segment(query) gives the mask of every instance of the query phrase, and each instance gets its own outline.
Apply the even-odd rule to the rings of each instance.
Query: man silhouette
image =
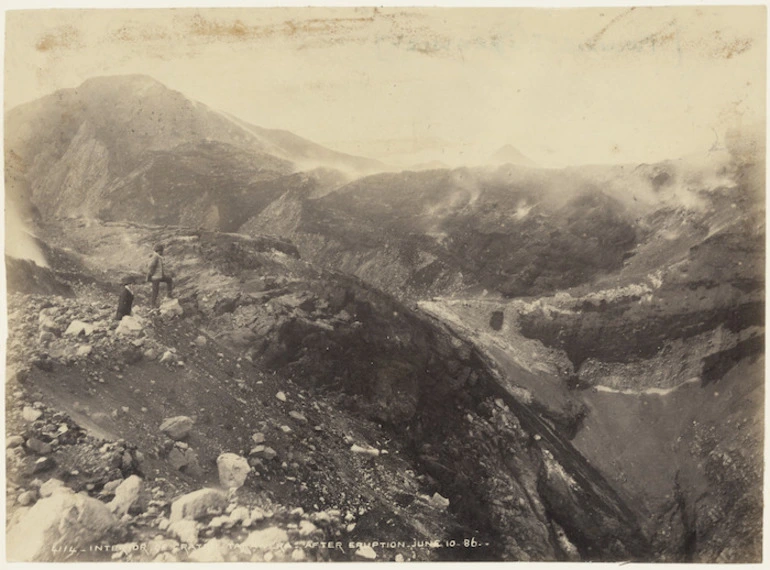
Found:
[[[121,281],[122,288],[119,297],[118,305],[116,313],[116,320],[120,321],[124,316],[131,315],[134,298],[134,295],[132,287],[135,281],[134,276],[126,276]]]
[[[163,255],[164,251],[164,247],[161,243],[154,247],[154,251],[148,267],[147,279],[152,285],[151,307],[158,307],[158,298],[160,283],[166,283],[166,292],[168,298],[172,298],[173,282],[171,276],[166,273],[165,262]]]

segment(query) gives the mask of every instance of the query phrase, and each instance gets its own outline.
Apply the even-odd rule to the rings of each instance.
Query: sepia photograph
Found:
[[[5,563],[525,562],[762,563],[764,499],[767,8],[763,5],[455,6],[233,6],[199,5],[76,7],[53,2],[4,9],[4,302]]]

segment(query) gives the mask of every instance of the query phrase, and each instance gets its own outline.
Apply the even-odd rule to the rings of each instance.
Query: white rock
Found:
[[[379,456],[381,452],[377,449],[370,447],[363,447],[356,444],[353,444],[350,449],[350,451],[356,453],[369,455],[374,456]]]
[[[224,509],[227,504],[227,494],[217,489],[209,488],[206,488],[184,495],[172,503],[170,517],[172,523],[183,519],[192,520],[206,516],[208,509]]]
[[[164,552],[169,552],[179,547],[179,543],[175,540],[170,538],[157,537],[147,543],[146,547],[149,555],[154,556]],[[167,521],[168,523],[168,519],[163,519]]]
[[[261,521],[265,519],[265,514],[259,507],[253,509],[249,518],[253,521],[256,522]]]
[[[93,334],[94,328],[92,324],[88,323],[78,320],[73,320],[63,334],[66,336],[78,336],[82,334],[85,336],[89,336]]]
[[[89,355],[90,355],[94,348],[90,345],[82,345],[80,346],[79,346],[76,352],[76,356],[81,357],[85,357]]]
[[[197,524],[195,520],[177,520],[169,525],[168,530],[171,534],[178,537],[182,543],[193,545],[197,544],[198,540],[198,535]]]
[[[39,325],[40,329],[46,332],[52,332],[50,333],[60,332],[60,329],[56,323],[51,317],[41,314],[39,320]]]
[[[163,517],[159,519],[158,520],[158,525],[157,525],[159,530],[163,531],[167,530],[170,524],[170,523],[169,519]]]
[[[160,359],[161,364],[162,363],[172,363],[175,361],[176,357],[171,351],[165,351],[162,355]]]
[[[211,528],[219,528],[227,524],[231,523],[230,517],[222,515],[223,516],[217,516],[213,518],[210,522],[208,526]]]
[[[191,562],[205,562],[212,563],[225,562],[224,552],[226,552],[228,547],[222,539],[211,539],[204,545],[192,551],[188,558]]]
[[[14,448],[19,447],[24,444],[24,438],[18,434],[13,436],[7,437],[6,442],[6,448]]]
[[[224,453],[219,456],[217,460],[219,479],[222,486],[228,489],[240,488],[244,483],[251,469],[250,465],[246,459],[234,453]]]
[[[117,335],[124,336],[136,336],[143,330],[144,326],[142,321],[138,316],[126,315],[121,320],[115,331]]]
[[[307,419],[302,413],[295,411],[290,411],[289,414],[292,418],[297,420],[303,423],[307,423]]]
[[[25,506],[30,506],[36,501],[37,497],[37,493],[34,491],[28,491],[21,493],[17,499],[18,504]]]
[[[307,520],[302,520],[299,524],[299,532],[301,537],[307,537],[311,535],[319,529],[311,522]]]
[[[250,513],[248,508],[244,506],[238,506],[231,512],[229,516],[230,520],[233,524],[246,520],[250,518]]]
[[[164,317],[170,317],[181,316],[185,313],[179,302],[177,298],[171,298],[173,299],[168,299],[163,302],[160,307],[160,315]]]
[[[269,527],[264,529],[251,532],[247,538],[242,542],[242,547],[246,548],[267,550],[281,546],[288,542],[288,535],[285,530],[278,527]]]
[[[265,437],[263,433],[259,432],[252,434],[251,438],[255,444],[261,444],[265,442]]]
[[[187,437],[194,424],[192,418],[185,416],[175,416],[177,417],[168,418],[164,420],[160,427],[160,430],[174,440],[179,440]]]
[[[306,555],[303,549],[298,548],[293,551],[291,556],[291,560],[295,562],[302,562],[306,560]]]
[[[377,557],[376,553],[370,545],[364,545],[359,548],[355,553],[356,556],[367,560],[375,560]]]
[[[286,402],[287,400],[287,398],[284,392],[282,391],[278,391],[275,396],[279,401]]]
[[[52,496],[40,500],[27,512],[15,527],[10,530],[7,536],[7,561],[12,562],[51,561],[54,548],[82,548],[99,540],[117,524],[117,520],[103,503],[84,494],[64,493],[57,493]]]
[[[41,497],[45,498],[61,492],[68,493],[73,493],[74,491],[65,485],[61,480],[57,479],[50,479],[41,485],[39,490]]]
[[[442,509],[446,509],[450,504],[450,500],[444,497],[437,492],[430,498],[430,503],[435,507]]]
[[[22,412],[22,416],[24,420],[30,422],[34,422],[42,416],[42,412],[36,409],[29,406],[25,406]]]
[[[208,341],[206,337],[202,335],[199,335],[195,340],[194,342],[197,346],[202,347],[206,346]]]
[[[329,524],[331,521],[331,515],[325,511],[321,511],[311,515],[311,519],[315,522],[322,524]]]
[[[121,517],[126,514],[130,508],[138,498],[142,487],[142,479],[135,475],[131,475],[118,486],[115,491],[115,497],[107,506],[116,516]]]

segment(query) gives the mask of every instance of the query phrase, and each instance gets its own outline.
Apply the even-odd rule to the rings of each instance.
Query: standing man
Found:
[[[152,285],[151,307],[158,307],[158,296],[161,281],[166,284],[167,297],[172,297],[173,282],[171,276],[166,273],[165,263],[163,255],[164,251],[164,247],[161,243],[154,247],[154,251],[148,268],[147,279]]]

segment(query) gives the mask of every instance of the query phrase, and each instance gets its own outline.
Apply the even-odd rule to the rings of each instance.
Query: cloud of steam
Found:
[[[12,201],[6,200],[5,231],[5,254],[13,258],[30,260],[41,267],[48,267],[48,264],[42,251],[36,242],[34,237],[27,228],[17,208]]]

